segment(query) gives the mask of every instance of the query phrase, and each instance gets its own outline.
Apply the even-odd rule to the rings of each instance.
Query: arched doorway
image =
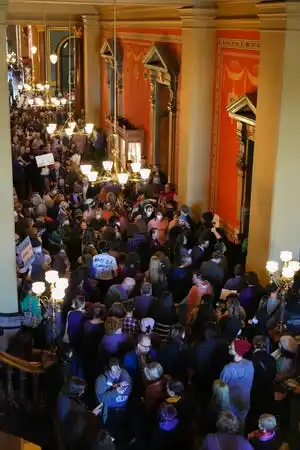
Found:
[[[155,43],[144,59],[144,66],[148,69],[150,84],[150,103],[151,107],[150,126],[151,139],[150,158],[152,164],[159,164],[161,168],[168,176],[168,180],[174,182],[174,161],[177,118],[177,94],[179,67],[173,56],[165,45],[160,43]]]
[[[239,150],[236,164],[238,172],[238,191],[237,212],[237,216],[240,221],[240,232],[247,238],[249,231],[251,204],[252,180],[254,155],[255,141],[256,114],[257,96],[257,92],[252,92],[254,93],[244,94],[226,107],[230,117],[236,121],[236,132],[239,143]]]
[[[56,54],[58,55],[57,74],[57,78],[56,82],[58,90],[62,92],[69,92],[69,80],[71,83],[71,90],[73,90],[75,86],[75,36],[69,36],[61,41],[60,42],[57,47]]]

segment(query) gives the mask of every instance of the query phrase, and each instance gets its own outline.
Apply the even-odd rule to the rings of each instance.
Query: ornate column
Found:
[[[175,178],[175,158],[176,138],[177,116],[177,76],[169,87],[169,101],[168,105],[169,117],[169,137],[168,144],[169,142],[168,155],[168,181],[173,183]]]
[[[47,80],[46,67],[46,53],[47,55],[46,48],[46,43],[45,45],[46,40],[45,31],[45,27],[43,26],[39,26],[37,27],[38,35],[38,48],[39,68],[40,82],[43,83],[49,80]]]
[[[96,127],[100,127],[101,117],[101,77],[102,75],[100,69],[101,65],[100,46],[100,25],[98,16],[83,16],[84,30],[84,35],[83,39],[84,43],[84,105],[86,122],[93,123]]]
[[[84,108],[84,93],[83,70],[83,31],[82,27],[73,27],[72,30],[75,37],[75,63],[74,67],[75,69],[74,73],[75,81],[75,92],[76,108],[76,112],[79,116]]]
[[[0,270],[0,283],[1,287],[0,310],[1,313],[13,313],[18,311],[18,304],[16,274],[15,235],[13,213],[13,192],[12,169],[11,146],[8,93],[6,54],[6,7],[0,6],[0,54],[2,62],[0,65],[0,95],[2,100],[0,107],[0,131],[2,147],[0,171],[0,178],[2,194],[5,200],[2,204],[1,210],[0,233],[1,237]]]
[[[40,76],[40,51],[38,34],[38,30],[36,25],[31,25],[32,41],[32,46],[36,46],[37,50],[36,54],[33,55],[30,48],[30,53],[32,56],[32,60],[34,71],[34,78],[36,83],[43,83],[43,81]]]
[[[180,203],[186,204],[193,208],[195,213],[208,208],[208,201],[210,170],[211,132],[213,97],[213,89],[215,42],[215,27],[214,20],[216,11],[212,8],[188,8],[182,11],[182,37],[183,41],[182,50],[181,81],[180,116],[180,136],[179,159],[178,188],[179,199]]]
[[[298,112],[300,101],[300,87],[299,83],[300,65],[300,53],[297,45],[300,37],[300,4],[274,4],[262,3],[258,5],[260,22],[260,67],[256,122],[254,160],[252,186],[249,239],[247,263],[248,268],[257,271],[262,278],[266,278],[265,264],[268,259],[278,260],[281,249],[293,251],[294,258],[298,259],[300,244],[299,238],[300,216],[298,205],[300,195],[299,172],[300,163],[299,140],[299,127]]]

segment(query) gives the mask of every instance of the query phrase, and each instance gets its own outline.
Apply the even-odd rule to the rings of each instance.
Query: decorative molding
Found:
[[[177,19],[159,19],[155,20],[151,19],[129,19],[127,20],[118,20],[118,27],[127,27],[142,28],[159,28],[176,29],[181,28],[181,20]],[[108,29],[113,29],[113,21],[109,20],[100,20],[100,26]]]
[[[72,32],[76,39],[81,39],[83,36],[83,27],[81,26],[72,26],[71,31],[72,29]]]
[[[260,51],[260,42],[256,40],[242,39],[237,39],[219,38],[217,42],[216,74],[215,83],[215,100],[213,122],[213,138],[211,164],[211,179],[210,202],[210,208],[214,211],[216,204],[216,182],[218,173],[218,154],[219,132],[219,122],[221,102],[221,81],[222,69],[221,65],[222,59],[222,53],[223,49],[229,49],[255,51]]]
[[[226,109],[230,117],[237,121],[250,125],[255,126],[256,124],[256,112],[257,96],[257,92],[249,94],[245,94],[238,98],[234,101],[229,104]]]
[[[215,29],[215,19],[217,15],[217,10],[213,4],[209,3],[205,8],[205,6],[197,8],[184,8],[180,11],[182,23],[181,26],[182,29]]]
[[[117,31],[117,37],[125,39],[130,40],[146,41],[154,43],[155,42],[165,42],[177,44],[181,44],[182,42],[182,36],[170,35],[166,35],[154,33],[153,34],[149,33],[134,33],[121,31],[121,32]],[[111,29],[111,28],[107,29],[102,30],[110,33]]]
[[[242,18],[216,18],[215,22],[217,30],[218,29],[228,29],[236,31],[241,30],[252,30],[259,29],[259,18],[257,17],[244,17],[246,18],[240,17]]]

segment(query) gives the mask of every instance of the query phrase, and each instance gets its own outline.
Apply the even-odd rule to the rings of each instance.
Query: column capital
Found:
[[[85,27],[94,26],[99,27],[100,25],[100,15],[83,15],[82,18],[84,26]]]
[[[300,3],[295,1],[287,1],[285,2],[261,2],[256,5],[258,11],[258,15],[260,23],[260,29],[263,31],[271,31],[296,30],[300,30]]]
[[[181,22],[181,29],[210,29],[215,28],[215,20],[217,13],[217,9],[212,1],[207,3],[200,7],[183,8],[180,10]]]

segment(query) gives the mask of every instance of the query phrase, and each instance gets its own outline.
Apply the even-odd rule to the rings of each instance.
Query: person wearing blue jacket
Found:
[[[126,370],[121,368],[120,365],[119,360],[115,358],[111,358],[108,363],[108,367],[105,373],[99,376],[96,381],[95,390],[99,405],[96,409],[98,412],[102,411],[102,419],[106,429],[107,429],[116,440],[116,444],[127,442],[127,428],[126,408],[132,389],[132,381],[130,376]]]

